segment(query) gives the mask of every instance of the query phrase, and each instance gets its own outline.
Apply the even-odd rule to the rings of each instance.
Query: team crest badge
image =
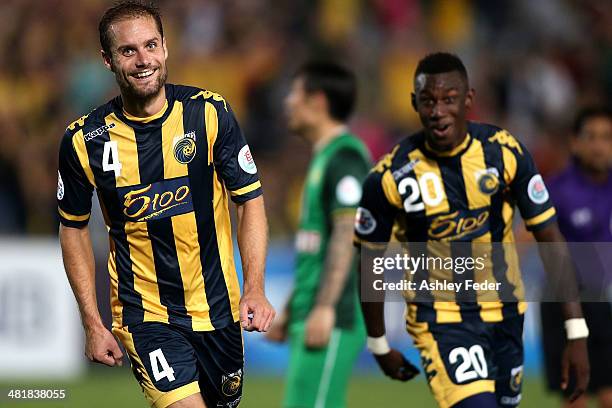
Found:
[[[222,384],[221,389],[224,395],[230,397],[238,393],[240,389],[242,382],[242,368],[236,372],[225,375],[222,376]]]
[[[483,193],[487,195],[492,195],[498,191],[499,187],[499,176],[498,172],[496,168],[489,168],[481,172],[477,173],[476,177],[479,190]]]
[[[195,131],[193,131],[180,136],[175,138],[173,151],[175,159],[182,164],[187,164],[192,161],[196,154],[196,138]]]
[[[510,388],[515,392],[521,391],[520,390],[522,381],[523,371],[523,366],[519,366],[511,369]]]

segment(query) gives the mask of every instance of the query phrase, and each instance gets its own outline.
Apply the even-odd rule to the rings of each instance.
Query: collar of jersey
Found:
[[[469,132],[462,143],[450,151],[444,152],[440,152],[431,147],[425,139],[424,147],[426,151],[436,156],[441,157],[451,157],[459,155],[466,151],[472,141],[472,137]]]
[[[137,117],[130,114],[122,107],[122,112],[126,119],[131,120],[129,121],[144,123],[148,123],[161,117],[162,117],[168,108],[169,104],[168,105],[168,101],[166,98],[164,105],[161,110],[157,113],[147,117]]]

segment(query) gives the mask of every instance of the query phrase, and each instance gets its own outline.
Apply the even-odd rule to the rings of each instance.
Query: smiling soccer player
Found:
[[[248,331],[266,331],[274,318],[274,311],[265,297],[263,276],[267,241],[267,226],[261,187],[255,163],[229,104],[218,94],[200,89],[166,83],[168,50],[158,10],[137,2],[124,2],[107,10],[99,25],[103,62],[114,74],[121,94],[70,125],[61,142],[59,162],[58,204],[61,223],[60,237],[66,271],[79,306],[86,336],[85,353],[90,360],[112,366],[121,363],[122,354],[114,337],[103,325],[96,304],[93,255],[87,225],[90,216],[92,192],[97,191],[110,236],[109,270],[111,283],[112,330],[126,348],[134,373],[151,405],[157,407],[237,407],[242,394],[243,350],[241,327]],[[244,269],[244,291],[242,298],[234,263],[227,191],[237,206],[237,236]]]

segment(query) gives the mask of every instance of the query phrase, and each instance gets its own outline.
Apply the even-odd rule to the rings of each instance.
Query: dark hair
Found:
[[[573,134],[577,137],[584,125],[589,119],[596,117],[605,117],[612,121],[612,110],[601,106],[593,106],[589,107],[583,108],[578,112],[574,121],[573,130]]]
[[[328,102],[330,116],[336,120],[341,121],[346,121],[353,112],[355,106],[357,91],[356,78],[353,72],[341,66],[334,63],[316,61],[318,62],[309,62],[301,66],[296,72],[295,77],[302,77],[304,80],[304,88],[307,93],[322,91]]]
[[[100,21],[99,26],[99,34],[101,46],[104,52],[110,55],[111,37],[110,39],[109,27],[114,23],[118,21],[131,18],[144,17],[148,16],[153,18],[157,26],[159,32],[163,39],[163,30],[160,12],[156,6],[139,1],[128,0],[119,2],[105,12]]]
[[[467,83],[468,81],[468,76],[467,71],[462,61],[457,55],[445,52],[438,52],[436,53],[429,54],[419,61],[414,75],[415,79],[420,73],[429,74],[438,74],[458,71]]]

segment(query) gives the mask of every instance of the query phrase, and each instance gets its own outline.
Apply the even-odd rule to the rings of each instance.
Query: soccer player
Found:
[[[474,90],[470,88],[465,67],[457,56],[447,53],[434,53],[423,58],[416,67],[412,102],[423,126],[421,131],[405,139],[378,163],[366,179],[355,228],[357,245],[362,250],[362,296],[372,284],[373,256],[380,255],[392,235],[410,247],[419,242],[432,246],[447,242],[463,242],[476,248],[478,244],[492,246],[492,242],[513,242],[512,221],[516,203],[528,228],[541,243],[563,241],[555,220],[555,213],[544,184],[526,148],[508,132],[495,126],[466,121],[466,117],[474,101]],[[520,403],[523,358],[522,335],[525,304],[522,298],[524,289],[517,268],[516,254],[506,246],[492,255],[489,279],[503,284],[503,293],[492,292],[497,298],[481,302],[480,293],[465,292],[440,302],[434,292],[408,303],[406,314],[407,329],[421,355],[423,367],[433,394],[440,407],[514,407]],[[384,373],[394,379],[407,380],[413,376],[413,368],[398,351],[390,348],[385,337],[382,294],[372,300],[361,297],[368,336],[367,345]],[[578,302],[564,303],[564,316],[568,323],[568,339],[563,362],[562,387],[566,385],[569,367],[578,377],[573,399],[583,392],[588,381],[588,366],[586,347],[587,330]],[[437,279],[428,268],[419,268],[412,277],[418,285]],[[439,279],[461,282],[476,276],[474,268],[461,274],[453,272]]]
[[[567,240],[571,242],[612,242],[612,112],[602,108],[588,108],[580,111],[576,118],[571,145],[573,161],[564,171],[549,182],[550,195],[555,205],[560,229]],[[610,372],[612,365],[612,310],[608,301],[604,300],[600,302],[588,302],[582,303],[584,314],[590,330],[588,341],[589,358],[591,369],[591,379],[588,390],[595,395],[601,408],[612,408],[612,376]],[[548,386],[551,390],[559,391],[560,360],[565,342],[562,337],[563,323],[560,317],[560,307],[558,303],[541,303],[542,336]],[[610,254],[595,253],[585,245],[578,248],[581,253],[577,255],[578,270],[583,282],[592,282],[598,287],[603,288],[599,280],[603,268],[588,261],[588,257],[598,259]],[[586,395],[574,403],[571,407],[587,407]]]
[[[270,340],[283,341],[289,336],[290,348],[290,359],[283,407],[292,408],[323,407],[331,408],[344,407],[348,380],[354,363],[365,343],[365,331],[356,290],[357,262],[351,242],[355,212],[361,196],[361,183],[370,168],[369,154],[361,141],[348,130],[346,123],[354,108],[356,95],[356,81],[354,74],[342,67],[329,63],[314,62],[303,65],[294,77],[291,89],[285,100],[289,129],[304,138],[313,148],[313,155],[305,181],[299,227],[295,242],[297,255],[294,288],[286,309],[267,335]]]
[[[93,255],[87,225],[90,215],[92,192],[96,190],[109,232],[110,252],[108,263],[111,285],[112,332],[121,341],[131,361],[133,371],[150,404],[155,407],[236,407],[242,397],[243,347],[241,329],[267,331],[275,314],[264,294],[264,265],[267,241],[267,228],[261,186],[253,158],[228,103],[218,94],[192,87],[166,84],[168,51],[158,10],[136,2],[123,2],[107,10],[100,21],[99,30],[104,65],[115,75],[120,95],[69,125],[60,145],[57,196],[61,223],[60,238],[66,272],[78,304],[86,336],[85,353],[90,360],[112,366],[121,364],[122,354],[114,337],[103,325],[96,304]],[[237,206],[237,235],[244,271],[244,292],[242,298],[233,258],[228,193]]]

